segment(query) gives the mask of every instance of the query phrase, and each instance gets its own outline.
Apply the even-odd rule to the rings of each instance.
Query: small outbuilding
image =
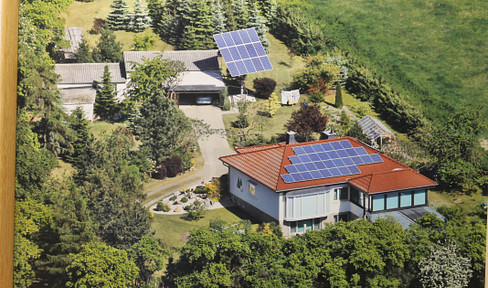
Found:
[[[389,129],[379,120],[369,115],[367,115],[358,121],[359,124],[364,132],[370,140],[373,146],[382,145],[385,140],[389,141],[395,138],[395,134]]]

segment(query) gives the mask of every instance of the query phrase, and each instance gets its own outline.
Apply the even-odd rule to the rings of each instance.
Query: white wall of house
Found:
[[[85,117],[88,121],[93,121],[94,114],[93,113],[94,108],[93,105],[95,104],[91,103],[82,103],[78,104],[63,104],[62,106],[66,113],[69,115],[71,114],[73,110],[74,110],[78,107],[81,107],[84,113]]]
[[[229,188],[231,194],[250,205],[279,221],[280,211],[280,194],[260,183],[247,175],[232,167],[229,167]],[[238,179],[240,179],[239,183],[243,184],[238,188]]]

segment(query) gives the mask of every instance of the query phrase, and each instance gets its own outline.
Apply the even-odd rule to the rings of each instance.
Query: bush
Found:
[[[203,202],[196,200],[195,202],[190,205],[189,205],[184,209],[188,212],[187,213],[185,218],[188,220],[198,220],[204,217],[204,213],[205,207]]]
[[[167,175],[167,171],[166,167],[164,163],[160,163],[160,164],[156,166],[155,171],[153,174],[153,177],[156,179],[165,179]]]
[[[235,128],[247,128],[249,125],[249,121],[247,115],[239,113],[238,118],[236,121],[232,122],[232,126]]]
[[[173,204],[174,205],[178,205],[180,203],[178,201],[174,201]]]
[[[319,92],[317,92],[310,95],[309,100],[310,101],[314,103],[320,103],[325,101],[325,97],[323,93]]]
[[[164,210],[164,206],[166,206],[161,202],[163,201],[159,201],[156,206],[156,210],[158,211],[162,211]]]
[[[179,174],[182,170],[182,162],[181,158],[177,155],[173,155],[164,161],[164,165],[165,165],[167,171],[166,175],[169,177],[174,177]]]
[[[187,203],[188,202],[188,198],[187,197],[183,197],[181,200],[182,203]]]
[[[205,186],[197,186],[195,189],[194,193],[197,194],[206,194],[207,192],[207,188],[206,190]]]
[[[257,78],[253,80],[253,87],[255,91],[255,95],[256,97],[268,99],[275,89],[277,84],[276,81],[270,78]]]
[[[90,31],[88,32],[91,34],[100,34],[103,29],[105,29],[105,20],[100,18],[95,18],[93,24],[93,25]],[[85,2],[87,2],[86,0]]]
[[[171,201],[174,201],[178,198],[176,197],[178,196],[174,195],[168,199]]]
[[[227,86],[223,92],[222,91],[223,102],[222,110],[225,111],[229,111],[231,108],[231,104],[228,97],[229,95]]]

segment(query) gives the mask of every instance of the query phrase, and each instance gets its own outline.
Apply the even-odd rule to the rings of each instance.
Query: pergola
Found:
[[[375,145],[375,143],[378,143],[378,138],[380,139],[379,144],[381,147],[383,143],[383,139],[387,139],[389,140],[395,137],[395,134],[388,128],[379,120],[369,115],[367,115],[358,121],[359,125],[361,126],[363,131],[367,136],[370,140],[372,145]]]

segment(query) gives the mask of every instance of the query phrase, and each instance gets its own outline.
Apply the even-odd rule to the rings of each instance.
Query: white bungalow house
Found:
[[[289,133],[287,143],[283,143],[237,148],[238,154],[219,157],[229,169],[229,189],[232,200],[243,210],[262,221],[279,223],[285,236],[295,235],[311,230],[321,229],[325,223],[343,220],[347,221],[359,218],[365,218],[373,220],[389,215],[396,219],[405,227],[428,212],[438,213],[428,206],[428,189],[437,185],[437,183],[354,138],[346,137],[295,144],[293,132]]]

